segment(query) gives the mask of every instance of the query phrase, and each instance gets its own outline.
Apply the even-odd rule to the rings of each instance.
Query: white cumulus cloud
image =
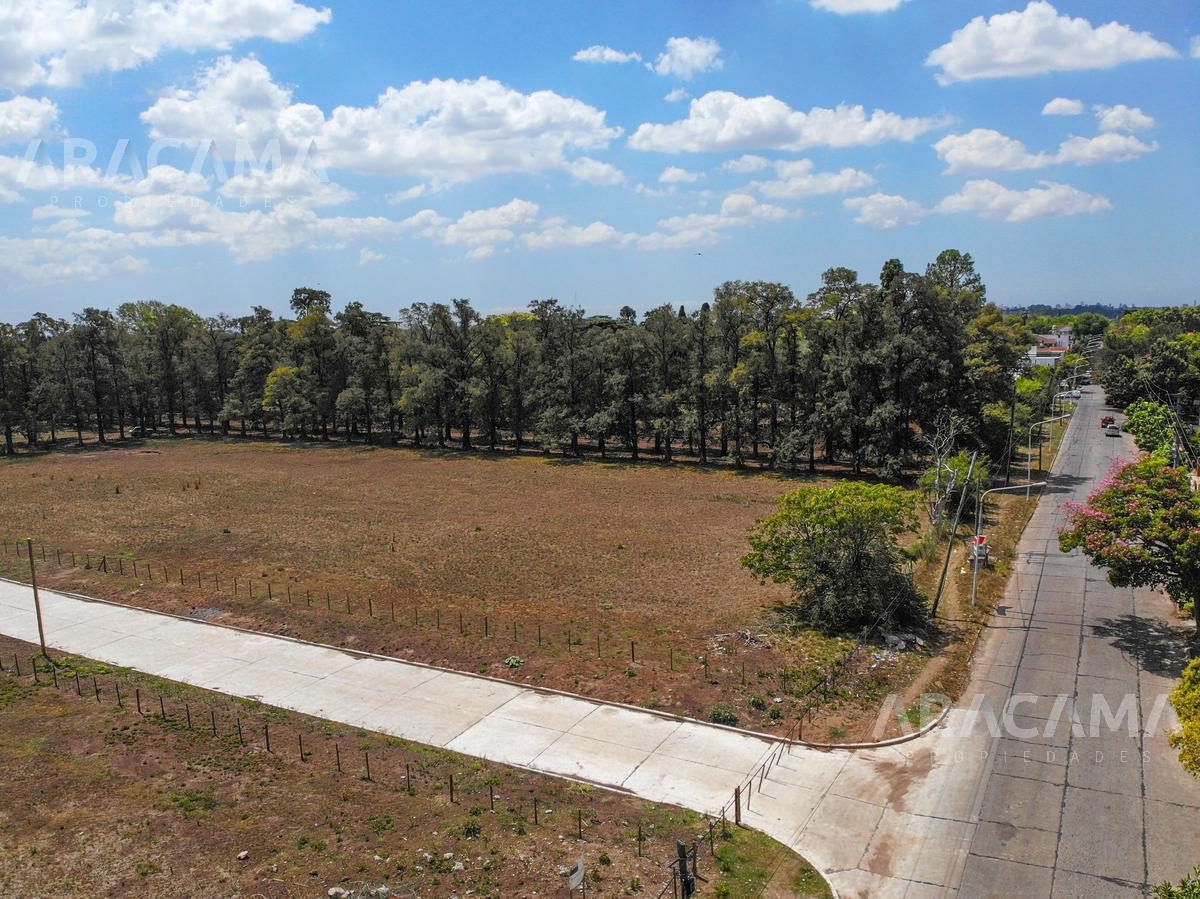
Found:
[[[225,181],[219,188],[219,193],[224,197],[249,204],[269,204],[285,202],[308,206],[325,206],[346,203],[356,198],[356,193],[342,186],[322,179],[313,169],[302,166],[285,165],[281,167],[268,169],[249,168]]]
[[[731,151],[751,149],[774,149],[796,151],[818,146],[837,147],[868,146],[894,140],[909,141],[948,122],[943,118],[911,118],[878,109],[868,114],[863,106],[838,105],[835,109],[816,107],[806,112],[793,109],[786,103],[770,95],[748,98],[726,91],[714,91],[691,101],[688,118],[667,124],[645,123],[639,126],[628,142],[635,149],[674,153]]]
[[[673,166],[669,166],[657,177],[660,183],[670,184],[693,183],[703,176],[699,173],[687,170],[680,167]]]
[[[1044,217],[1093,214],[1113,210],[1113,204],[1108,198],[1082,191],[1069,185],[1047,181],[1039,182],[1039,186],[1023,190],[1009,188],[991,180],[970,180],[957,193],[947,196],[931,208],[902,196],[878,193],[868,196],[848,198],[842,202],[845,208],[855,214],[855,221],[884,231],[917,224],[929,215],[974,214],[982,218],[1017,223]]]
[[[690,95],[688,91],[682,87],[676,87],[670,91],[664,96],[664,100],[671,103],[678,102],[689,99]]]
[[[1012,189],[990,180],[971,180],[959,192],[943,199],[936,207],[937,212],[947,214],[974,213],[984,218],[1016,223],[1047,216],[1063,216],[1099,213],[1113,209],[1113,203],[1106,197],[1087,193],[1069,185],[1047,181],[1038,182],[1040,186],[1023,190]]]
[[[392,192],[386,195],[385,198],[390,204],[400,204],[420,197],[426,194],[430,189],[427,184],[421,183],[408,188]]]
[[[67,218],[78,219],[90,216],[90,212],[79,207],[66,207],[53,203],[49,203],[37,207],[30,211],[33,220],[58,219]]]
[[[528,249],[538,250],[565,247],[590,247],[606,245],[623,246],[635,239],[635,235],[620,231],[605,222],[597,221],[585,226],[571,225],[557,219],[545,223],[540,229],[523,234],[520,240]]]
[[[228,159],[240,151],[261,162],[275,144],[286,163],[290,152],[311,151],[310,163],[370,174],[414,176],[432,181],[435,186],[466,181],[499,173],[568,170],[570,151],[605,147],[622,132],[605,123],[605,113],[583,102],[545,89],[525,94],[485,76],[472,81],[434,79],[386,89],[371,107],[338,106],[328,115],[315,105],[293,102],[293,91],[276,83],[260,60],[224,58],[202,73],[193,86],[169,91],[141,115],[154,137],[179,139],[191,143],[210,141]]]
[[[1081,100],[1061,97],[1057,97],[1045,103],[1041,115],[1046,116],[1075,116],[1080,115],[1085,111],[1085,107]]]
[[[579,62],[598,64],[622,64],[641,61],[641,55],[635,52],[625,52],[603,45],[593,45],[578,51],[573,55],[572,59]]]
[[[622,171],[614,165],[587,157],[581,157],[567,163],[567,170],[574,178],[596,186],[616,186],[625,183],[626,177]]]
[[[358,267],[364,267],[387,259],[386,255],[377,251],[365,247],[360,249],[358,256]]]
[[[888,12],[898,8],[905,0],[808,0],[813,8],[820,9],[842,15]]]
[[[1056,164],[1090,165],[1111,162],[1129,161],[1156,150],[1157,143],[1147,144],[1131,135],[1107,133],[1092,137],[1072,136],[1062,142],[1056,152],[1031,152],[1023,142],[991,129],[977,128],[965,134],[948,135],[933,145],[940,158],[947,163],[946,174],[977,171],[1037,169]]]
[[[892,230],[897,228],[916,224],[929,214],[929,210],[918,203],[898,195],[892,195],[878,192],[868,196],[848,198],[842,202],[844,207],[855,214],[854,221],[881,230]]]
[[[934,144],[934,148],[939,157],[947,164],[946,174],[965,171],[994,169],[1013,170],[1041,167],[1053,163],[1053,155],[1044,153],[1032,154],[1024,143],[992,129],[977,128],[967,133],[947,135]]]
[[[1158,149],[1157,142],[1147,144],[1132,135],[1112,133],[1106,133],[1092,138],[1073,136],[1062,142],[1055,158],[1055,162],[1083,165],[1131,161]]]
[[[0,87],[16,91],[39,83],[59,87],[79,85],[88,74],[134,69],[169,51],[225,50],[251,38],[293,43],[332,19],[329,9],[316,9],[291,0],[20,0],[0,5]]]
[[[400,221],[377,216],[355,217],[345,216],[323,217],[310,208],[298,204],[280,203],[267,210],[237,211],[200,197],[165,194],[139,197],[114,203],[114,224],[142,237],[144,246],[215,245],[225,247],[238,263],[262,261],[296,249],[339,249],[354,241],[365,240],[394,239],[411,232],[422,233],[436,223],[436,214],[425,211]]]
[[[719,213],[694,213],[666,218],[657,222],[657,230],[638,236],[637,247],[647,250],[684,249],[716,243],[728,229],[746,227],[766,221],[778,221],[798,217],[801,213],[770,204],[761,203],[749,194],[735,193],[724,198]]]
[[[999,13],[987,18],[979,16],[953,33],[949,42],[933,50],[924,64],[940,68],[935,78],[943,85],[974,79],[1037,75],[1050,72],[1110,68],[1130,61],[1178,57],[1178,50],[1145,32],[1136,32],[1127,25],[1112,22],[1096,27],[1084,18],[1061,15],[1049,1],[1033,0],[1024,10]]]
[[[659,75],[675,77],[688,82],[699,73],[721,69],[725,62],[720,58],[721,46],[715,39],[704,37],[670,37],[667,42],[665,50],[657,57],[651,68]]]
[[[1120,104],[1112,106],[1097,105],[1093,108],[1097,118],[1099,129],[1104,132],[1123,131],[1138,131],[1152,128],[1156,124],[1155,119],[1138,108]]]
[[[778,199],[798,199],[813,196],[855,191],[873,184],[875,179],[868,173],[848,167],[835,172],[814,172],[814,165],[811,159],[793,160],[775,162],[776,179],[754,183],[750,185],[766,196]]]
[[[533,224],[537,219],[539,211],[538,204],[518,198],[501,206],[467,212],[441,231],[439,238],[443,244],[470,247],[466,257],[473,260],[480,260],[492,255],[496,247],[514,240],[518,230]]]
[[[53,135],[57,129],[59,110],[55,103],[45,98],[38,99],[22,96],[18,96],[6,101],[0,101],[0,146],[28,141]]]
[[[743,174],[762,170],[770,165],[770,160],[762,156],[751,154],[744,154],[738,158],[725,161],[720,168],[725,171]]]

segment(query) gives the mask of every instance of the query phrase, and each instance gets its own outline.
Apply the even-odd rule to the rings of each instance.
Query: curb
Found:
[[[936,719],[913,733],[877,742],[858,742],[841,744],[812,742],[749,729],[719,724],[692,717],[610,700],[601,699],[560,689],[531,684],[368,651],[312,641],[268,631],[254,630],[216,621],[201,620],[178,614],[56,589],[46,591],[84,602],[122,608],[170,618],[191,624],[212,626],[253,636],[266,636],[298,644],[347,653],[355,657],[378,659],[510,686],[515,686],[545,695],[556,695],[605,706],[652,715],[663,720],[690,724],[749,737],[775,744],[783,744],[824,751],[880,748],[902,744],[924,736],[941,724],[952,707],[944,708]],[[20,581],[0,576],[0,581],[20,586],[31,586]]]

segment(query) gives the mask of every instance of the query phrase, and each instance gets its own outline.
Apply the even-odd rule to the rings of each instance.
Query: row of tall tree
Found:
[[[1139,449],[1159,452],[1166,458],[1195,465],[1200,461],[1200,443],[1197,439],[1197,427],[1200,423],[1200,307],[1170,307],[1131,311],[1109,327],[1104,336],[1101,368],[1106,395],[1111,404],[1125,407],[1129,417],[1129,430],[1138,437]]]
[[[68,321],[40,314],[24,322],[0,325],[0,416],[6,452],[15,453],[18,434],[31,447],[71,431],[79,441],[180,428],[229,434],[477,446],[536,446],[553,451],[670,458],[685,451],[703,462],[815,465],[819,458],[896,477],[926,451],[925,437],[952,416],[963,439],[999,456],[1005,449],[1019,403],[1016,379],[1031,337],[1021,321],[986,303],[986,290],[969,254],[947,249],[921,273],[906,271],[898,259],[886,262],[877,283],[864,282],[847,267],[826,270],[817,289],[801,300],[783,283],[730,281],[716,287],[712,300],[690,310],[665,304],[639,316],[627,306],[616,317],[591,315],[551,299],[533,301],[525,312],[483,316],[466,299],[410,305],[393,319],[352,302],[335,314],[330,293],[306,287],[293,291],[290,318],[278,318],[261,306],[245,317],[203,317],[181,306],[152,301],[126,303],[113,312],[88,307]]]

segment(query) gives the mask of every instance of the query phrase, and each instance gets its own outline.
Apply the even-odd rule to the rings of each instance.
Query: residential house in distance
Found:
[[[1071,326],[1067,324],[1053,327],[1049,333],[1036,335],[1034,344],[1028,352],[1031,365],[1056,365],[1071,348],[1073,335]]]

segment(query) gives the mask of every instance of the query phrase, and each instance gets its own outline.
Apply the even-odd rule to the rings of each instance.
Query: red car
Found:
[[[1112,415],[1103,415],[1100,420],[1100,427],[1105,428],[1115,423],[1115,417]]]

